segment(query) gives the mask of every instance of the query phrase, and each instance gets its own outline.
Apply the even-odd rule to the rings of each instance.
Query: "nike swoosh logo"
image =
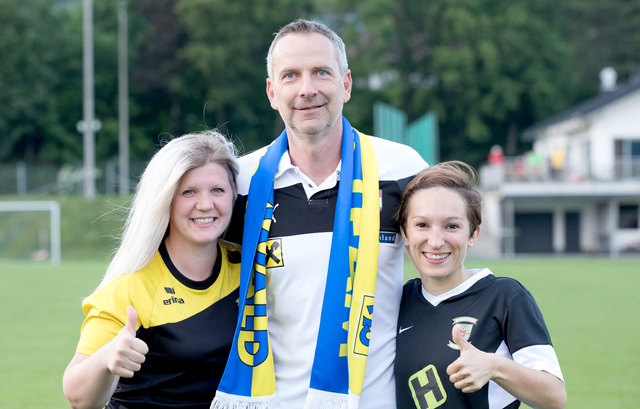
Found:
[[[402,328],[402,326],[399,330],[399,334],[403,333],[403,332],[412,328],[413,328],[413,325],[408,327]]]

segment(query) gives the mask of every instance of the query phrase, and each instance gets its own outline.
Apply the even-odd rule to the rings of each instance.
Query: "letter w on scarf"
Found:
[[[305,408],[356,408],[362,388],[368,352],[377,267],[379,230],[378,175],[374,153],[368,137],[354,130],[346,119],[342,118],[343,126],[340,181],[334,223],[327,280],[323,301],[318,339]],[[212,408],[268,408],[275,397],[276,385],[273,358],[268,335],[266,305],[266,245],[273,212],[274,178],[281,158],[287,148],[286,129],[268,148],[251,180],[243,232],[239,309],[240,313],[231,352]]]

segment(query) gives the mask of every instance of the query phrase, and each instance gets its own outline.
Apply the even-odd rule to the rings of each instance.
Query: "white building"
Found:
[[[485,195],[485,206],[479,246],[470,251],[469,255],[488,256],[541,253],[608,253],[614,255],[627,252],[640,252],[640,77],[633,78],[627,85],[615,87],[615,71],[613,81],[605,79],[612,72],[604,70],[603,90],[599,95],[528,129],[523,136],[534,143],[532,151],[518,158],[508,158],[503,165],[488,165],[480,168],[480,183]]]

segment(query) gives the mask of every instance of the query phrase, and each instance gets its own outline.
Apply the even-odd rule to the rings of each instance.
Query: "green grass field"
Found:
[[[640,389],[636,383],[640,376],[640,297],[637,293],[640,286],[640,259],[558,258],[491,260],[472,260],[467,263],[468,268],[488,266],[498,275],[512,276],[522,282],[535,296],[547,322],[565,376],[569,398],[567,408],[626,409],[640,407]],[[27,262],[0,262],[0,268],[5,284],[2,293],[5,307],[0,310],[0,350],[3,354],[0,369],[0,409],[67,408],[61,389],[62,372],[73,354],[83,316],[80,307],[82,297],[89,294],[98,282],[106,266],[104,261],[66,261],[60,266]],[[408,265],[406,277],[414,276],[412,267]]]

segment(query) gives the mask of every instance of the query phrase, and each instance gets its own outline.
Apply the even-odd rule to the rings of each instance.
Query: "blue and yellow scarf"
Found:
[[[305,408],[356,408],[362,389],[370,336],[378,255],[379,219],[379,198],[378,175],[374,152],[368,137],[353,129],[346,119],[342,117],[343,129],[341,155],[341,169],[327,279],[323,302],[319,332],[309,389]],[[232,347],[226,368],[211,408],[268,408],[275,397],[276,387],[273,357],[269,341],[267,322],[266,271],[266,247],[274,206],[274,177],[281,159],[288,146],[286,129],[268,148],[251,180],[243,232],[239,307],[240,313]]]

